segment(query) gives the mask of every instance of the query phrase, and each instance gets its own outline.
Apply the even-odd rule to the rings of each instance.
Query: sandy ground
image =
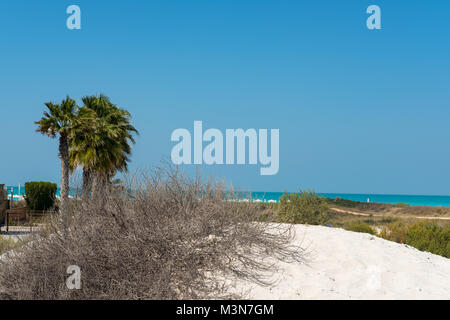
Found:
[[[359,216],[365,216],[370,217],[368,216],[379,217],[384,217],[387,215],[379,214],[371,214],[358,212],[336,208],[330,208],[334,211],[341,213],[349,214]],[[445,217],[425,216],[405,215],[400,216],[403,218],[426,219],[424,220],[450,220],[450,217]]]
[[[308,254],[307,263],[291,263],[277,262],[280,271],[273,275],[274,285],[270,286],[264,286],[240,280],[235,283],[234,292],[248,292],[248,297],[252,299],[450,299],[450,259],[424,252],[408,246],[392,242],[367,234],[357,233],[329,227],[295,225],[296,236],[293,242],[307,249]]]

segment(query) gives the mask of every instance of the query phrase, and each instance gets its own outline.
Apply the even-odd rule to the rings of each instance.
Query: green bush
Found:
[[[3,219],[2,218],[6,212],[6,211],[9,207],[9,201],[7,198],[7,193],[5,189],[4,190],[4,185],[0,184],[0,223],[1,223]]]
[[[376,234],[375,230],[369,225],[365,223],[361,222],[352,222],[345,225],[344,224],[344,229],[346,230],[355,232],[366,233],[374,235]]]
[[[46,182],[26,182],[25,185],[25,190],[26,196],[25,198],[27,206],[30,210],[46,210],[51,209],[54,205],[56,195],[57,185],[52,183]]]
[[[409,226],[399,220],[395,222],[388,225],[383,228],[380,234],[380,237],[387,240],[396,242],[401,243],[406,243],[407,239],[408,227]]]
[[[444,228],[439,226],[435,223],[424,222],[420,222],[413,225],[409,228],[406,237],[406,243],[420,250],[429,252],[449,258],[450,258],[450,227]]]
[[[281,222],[317,225],[324,224],[329,220],[329,207],[325,198],[319,196],[315,193],[311,191],[301,191],[296,194],[290,194],[286,192],[280,199],[279,204],[279,219]]]
[[[5,214],[7,209],[9,209],[9,202],[11,201],[7,200],[3,200],[5,201],[0,201],[0,215],[3,214]]]
[[[416,248],[422,251],[424,251],[450,258],[450,227],[443,228],[435,223],[425,222],[420,222],[413,225],[408,225],[399,221],[398,221],[383,228],[382,232],[380,233],[380,237],[388,240],[406,244]]]
[[[8,208],[9,210],[9,200],[5,200],[4,202],[0,201],[0,225],[2,225],[6,223],[6,212]]]

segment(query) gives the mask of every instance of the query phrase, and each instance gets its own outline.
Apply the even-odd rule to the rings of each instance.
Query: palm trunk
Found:
[[[106,195],[105,190],[107,186],[106,179],[104,174],[97,171],[94,175],[93,179],[92,188],[92,197],[94,200],[97,207],[103,212],[104,208],[106,201]]]
[[[82,194],[82,198],[85,202],[89,200],[90,196],[92,180],[92,175],[91,170],[85,167],[83,167],[83,177]]]
[[[94,200],[98,199],[99,195],[99,190],[100,188],[99,183],[100,185],[99,177],[98,177],[99,175],[96,171],[93,175],[92,180],[92,197]]]
[[[61,199],[60,210],[61,218],[64,226],[67,227],[69,218],[69,163],[68,140],[66,134],[61,134],[59,141],[59,157],[61,161],[61,184],[60,189],[61,187],[60,194]]]

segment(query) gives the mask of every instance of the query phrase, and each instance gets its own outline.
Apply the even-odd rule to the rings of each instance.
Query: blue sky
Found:
[[[33,180],[59,181],[58,143],[36,133],[33,121],[40,119],[46,101],[59,101],[68,94],[77,99],[88,94],[105,93],[117,104],[129,110],[141,134],[134,149],[131,169],[150,168],[169,155],[174,144],[170,140],[171,131],[178,128],[192,129],[194,120],[201,120],[206,128],[280,128],[280,170],[276,176],[259,176],[259,166],[202,166],[204,174],[223,178],[244,189],[256,191],[295,191],[301,188],[312,188],[319,192],[427,194],[450,194],[450,1],[321,1],[180,0],[176,1],[49,1],[2,0],[0,4],[0,91],[2,148],[0,160],[0,183],[15,184]],[[66,8],[72,4],[80,5],[82,13],[82,30],[66,29]],[[368,30],[366,8],[371,4],[379,5],[382,13],[382,30]]]

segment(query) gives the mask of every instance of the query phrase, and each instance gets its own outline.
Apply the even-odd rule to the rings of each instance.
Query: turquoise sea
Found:
[[[318,194],[327,198],[339,198],[363,202],[386,203],[390,204],[405,203],[414,206],[437,206],[450,207],[450,196],[421,195],[404,195],[382,194],[355,194],[333,193],[318,193]],[[251,197],[255,200],[268,201],[272,200],[278,201],[283,194],[282,192],[254,192]]]
[[[23,186],[7,186],[8,193],[8,197],[9,197],[11,192],[10,189],[13,188],[13,194],[15,197],[18,196],[24,196],[25,194],[25,187]],[[58,188],[56,193],[58,197],[60,194],[60,189]],[[72,191],[68,193],[71,195],[74,195],[74,192]]]
[[[424,195],[404,195],[382,194],[357,194],[335,193],[317,193],[320,195],[329,198],[339,198],[363,202],[368,202],[383,203],[396,204],[400,202],[408,204],[412,206],[437,206],[450,207],[450,196]],[[252,198],[253,200],[265,202],[274,201],[278,202],[278,201],[283,194],[283,192],[252,192]],[[14,195],[24,195],[25,191],[23,185],[20,189],[20,194],[19,191],[19,186],[14,186]],[[56,194],[59,195],[59,188]]]

